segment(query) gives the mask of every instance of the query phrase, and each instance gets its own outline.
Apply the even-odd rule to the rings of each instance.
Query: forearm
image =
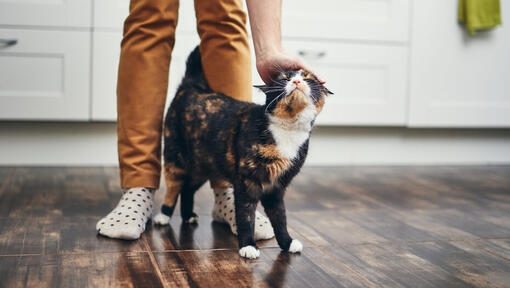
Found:
[[[246,0],[249,15],[253,41],[257,59],[262,59],[269,55],[276,53],[281,52],[281,0]]]

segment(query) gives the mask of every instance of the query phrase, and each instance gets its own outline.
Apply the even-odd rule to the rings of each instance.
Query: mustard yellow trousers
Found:
[[[168,85],[169,69],[172,51],[175,41],[175,32],[178,19],[179,0],[130,0],[130,14],[125,21],[118,74],[117,93],[117,114],[118,151],[121,183],[121,188],[139,187],[159,188],[161,172],[161,145],[164,111]],[[197,29],[201,40],[200,47],[203,68],[207,81],[213,90],[243,101],[251,101],[251,63],[246,27],[246,15],[243,9],[242,0],[194,0],[197,23]],[[186,18],[192,15],[181,15]]]

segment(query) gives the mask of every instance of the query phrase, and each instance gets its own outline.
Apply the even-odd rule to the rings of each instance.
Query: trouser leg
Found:
[[[242,101],[251,101],[252,94],[251,79],[251,60],[246,27],[246,22],[247,16],[243,9],[243,0],[195,0],[195,7],[197,22],[197,28],[201,40],[200,45],[200,49],[203,69],[208,83],[213,90]]]
[[[117,104],[118,120],[117,124],[119,165],[120,169],[121,187],[140,187],[159,188],[161,169],[161,137],[165,102],[167,93],[169,68],[177,21],[179,4],[178,0],[130,0],[130,13],[125,21],[119,66],[117,90]]]

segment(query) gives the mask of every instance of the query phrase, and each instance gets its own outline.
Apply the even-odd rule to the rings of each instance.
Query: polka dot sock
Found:
[[[153,193],[154,189],[138,187],[123,190],[124,193],[114,210],[110,212],[107,216],[98,221],[96,225],[96,229],[99,234],[112,238],[131,240],[138,239],[143,231],[145,230],[146,223],[152,214],[152,210],[154,205],[153,200]]]
[[[227,223],[230,227],[233,234],[237,235],[237,229],[235,219],[235,210],[233,188],[214,188],[215,200],[215,204],[212,212],[212,216],[214,220],[218,222]],[[255,218],[254,237],[256,241],[261,240],[269,239],[274,237],[274,232],[270,222],[268,218],[258,211],[256,211]]]

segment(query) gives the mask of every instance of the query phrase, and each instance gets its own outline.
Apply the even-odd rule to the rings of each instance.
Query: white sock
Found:
[[[139,187],[126,189],[115,209],[108,214],[108,215],[97,222],[96,229],[99,234],[112,238],[132,240],[140,238],[141,233],[145,230],[146,222],[151,218],[154,203],[152,193],[154,189]]]
[[[214,188],[215,200],[215,204],[212,212],[212,216],[215,221],[220,222],[227,223],[230,227],[233,234],[237,235],[237,230],[235,216],[235,210],[233,188]],[[274,237],[274,232],[270,222],[268,218],[258,211],[256,211],[255,218],[254,237],[256,241],[261,240],[269,239]]]

